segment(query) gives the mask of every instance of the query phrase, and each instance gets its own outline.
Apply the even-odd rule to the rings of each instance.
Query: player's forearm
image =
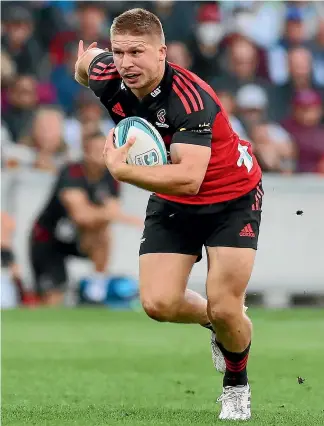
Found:
[[[95,229],[102,226],[107,225],[110,220],[112,219],[107,211],[106,207],[96,206],[89,206],[89,207],[81,211],[76,215],[75,220],[78,226],[91,230]]]
[[[125,165],[121,175],[117,178],[121,181],[134,185],[152,192],[156,192],[173,195],[194,195],[198,193],[201,184],[192,174],[190,168],[187,167],[181,164],[170,164],[172,165],[154,166],[151,167],[145,166]]]

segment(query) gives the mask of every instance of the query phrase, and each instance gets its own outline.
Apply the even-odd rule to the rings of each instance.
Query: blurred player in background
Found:
[[[135,140],[129,141],[119,150],[113,147],[113,130],[109,134],[104,152],[107,167],[115,178],[153,192],[149,201],[140,251],[140,290],[143,307],[149,316],[158,321],[200,324],[212,331],[212,353],[216,368],[222,371],[221,361],[225,358],[226,368],[223,384],[223,393],[219,400],[222,404],[220,419],[246,420],[250,418],[250,391],[246,367],[250,348],[252,324],[244,311],[245,291],[253,268],[261,218],[262,195],[261,172],[248,141],[242,141],[233,130],[226,114],[214,91],[200,78],[179,66],[166,62],[166,48],[163,30],[159,18],[144,9],[132,9],[116,17],[111,28],[112,53],[97,48],[95,42],[85,51],[80,41],[75,79],[95,92],[116,124],[127,116],[139,116],[146,119],[157,128],[164,140],[170,157],[170,164],[156,167],[135,166],[126,164],[127,151]],[[189,275],[194,264],[201,259],[203,245],[206,247],[208,260],[207,301],[197,293],[186,289]]]
[[[65,262],[68,256],[84,257],[92,260],[94,271],[87,295],[89,299],[95,302],[102,301],[106,293],[107,271],[111,246],[110,236],[111,232],[110,223],[119,222],[142,227],[144,222],[140,218],[124,214],[121,209],[119,199],[119,185],[105,167],[102,152],[105,142],[105,136],[97,131],[85,137],[83,143],[83,158],[81,162],[69,164],[63,168],[58,178],[48,202],[34,224],[30,240],[30,250],[31,262],[38,293],[44,304],[55,305],[62,303],[65,289],[68,280]]]

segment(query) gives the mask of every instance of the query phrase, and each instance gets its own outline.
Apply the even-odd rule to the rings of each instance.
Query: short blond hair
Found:
[[[112,25],[110,31],[112,37],[115,34],[147,35],[155,34],[157,36],[161,38],[161,43],[165,45],[165,38],[163,28],[161,23],[158,17],[154,14],[144,9],[140,8],[135,8],[126,11],[120,15],[115,18]]]

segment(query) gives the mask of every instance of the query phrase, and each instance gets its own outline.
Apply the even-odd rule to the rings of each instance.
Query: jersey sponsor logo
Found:
[[[158,87],[154,90],[151,92],[151,96],[154,98],[158,96],[161,92],[161,90],[160,86]]]
[[[190,129],[191,132],[202,134],[208,134],[212,131],[210,123],[203,123],[198,125],[198,128],[194,129]]]
[[[139,155],[135,156],[135,164],[138,165],[152,166],[158,164],[158,158],[159,160],[158,152],[154,148],[152,149]]]
[[[124,112],[120,103],[117,103],[117,104],[113,106],[112,111],[116,114],[121,116],[124,117],[126,116]]]
[[[238,146],[238,150],[240,154],[240,155],[237,161],[237,166],[240,167],[244,164],[244,165],[247,169],[249,173],[253,167],[253,159],[251,155],[249,154],[248,150],[248,146],[242,146],[239,142]]]
[[[165,123],[166,119],[165,120],[166,110],[164,109],[160,109],[157,113],[157,118],[159,121],[155,122],[156,126],[165,128],[169,128],[169,125]]]

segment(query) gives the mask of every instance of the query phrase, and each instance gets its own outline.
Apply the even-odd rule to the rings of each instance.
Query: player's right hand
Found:
[[[78,47],[78,52],[77,54],[78,60],[81,58],[84,53],[93,48],[96,48],[97,46],[97,42],[95,42],[91,43],[87,49],[85,51],[84,47],[84,43],[82,39],[81,41],[80,39]]]
[[[91,43],[87,49],[84,49],[84,45],[83,40],[80,40],[79,42],[77,54],[77,59],[75,65],[75,80],[80,84],[86,87],[88,87],[88,80],[87,69],[89,65],[89,63],[84,63],[83,59],[85,57],[89,50],[93,49],[97,49],[97,42],[95,42]],[[99,50],[98,55],[100,52]]]

